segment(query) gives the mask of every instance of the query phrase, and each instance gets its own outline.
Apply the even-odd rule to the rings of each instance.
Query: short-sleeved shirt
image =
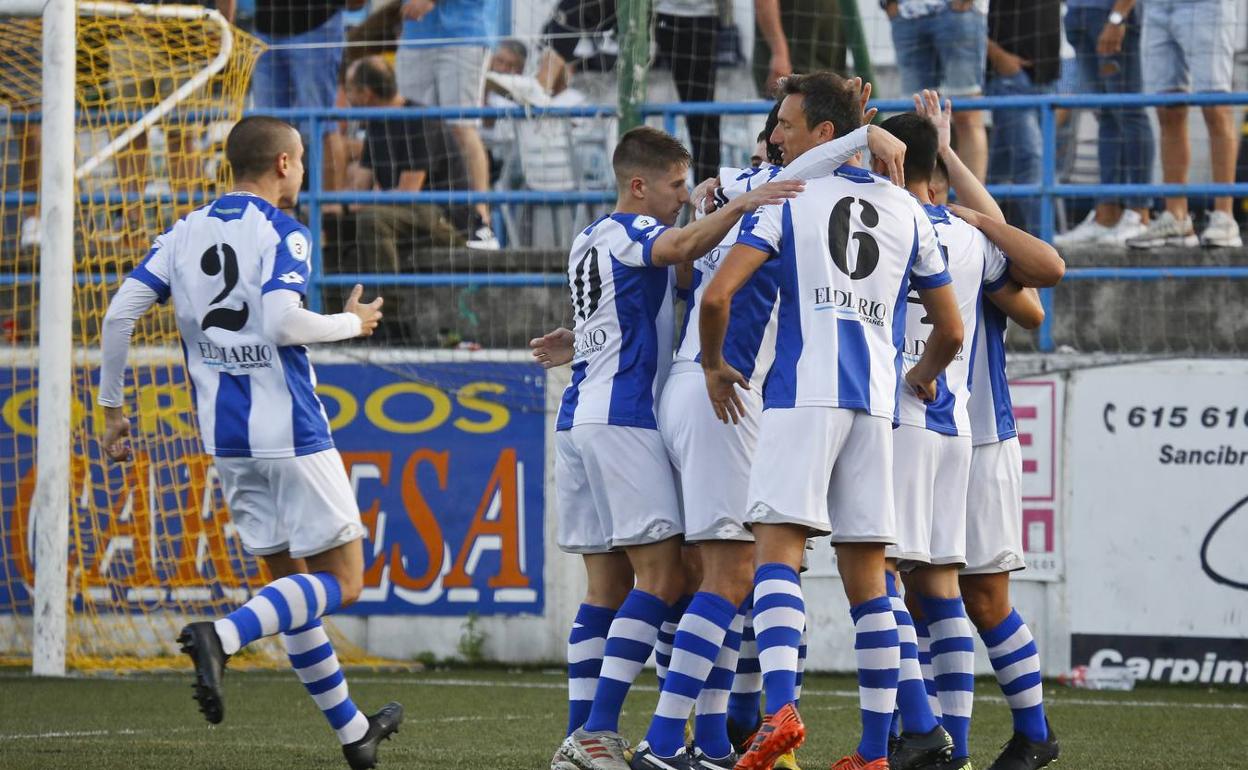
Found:
[[[913,197],[885,179],[857,167],[843,166],[834,175],[808,180],[802,194],[782,204],[761,208],[743,221],[738,243],[754,247],[780,262],[778,319],[775,360],[764,384],[764,408],[823,406],[858,410],[894,420],[901,373],[907,299],[910,287],[934,288],[951,282],[935,233],[925,211]]]
[[[1009,52],[1033,62],[1024,68],[1035,85],[1046,85],[1057,80],[1061,74],[1061,0],[993,0],[988,12],[989,38]]]
[[[306,227],[259,197],[243,193],[231,193],[189,214],[156,239],[152,248],[129,275],[151,288],[162,302],[172,298],[205,451],[217,457],[279,458],[313,454],[333,447],[327,415],[314,391],[316,380],[304,346],[280,346],[264,334],[262,296],[270,291],[289,290],[304,295],[310,278],[311,233]]]
[[[898,423],[927,429],[941,434],[971,437],[972,429],[968,406],[973,390],[980,384],[973,381],[971,363],[976,351],[979,306],[984,292],[999,289],[1008,278],[1006,258],[999,248],[980,231],[941,206],[930,205],[924,207],[937,233],[947,264],[964,329],[964,344],[947,367],[936,379],[937,397],[931,402],[923,402],[907,388],[902,388],[899,395]],[[912,292],[908,298],[910,305],[906,318],[906,335],[903,353],[903,373],[919,361],[931,331],[931,325],[924,320],[925,313],[917,293]]]
[[[371,170],[378,187],[383,190],[393,190],[398,186],[401,174],[405,171],[424,171],[427,176],[421,190],[433,191],[469,189],[465,165],[458,147],[446,124],[435,117],[374,120],[365,125],[365,140],[359,164]],[[462,229],[466,228],[471,218],[470,206],[446,206],[451,220]],[[420,106],[409,100],[404,100],[405,106],[413,107]]]
[[[303,34],[321,26],[346,5],[344,0],[306,0],[302,3],[291,0],[256,0],[254,21],[257,31],[269,37],[285,37]]]
[[[899,0],[899,16],[906,19],[919,18],[941,12],[950,7],[952,0]],[[974,0],[973,9],[980,13],[987,13],[990,5],[989,0]]]
[[[668,228],[651,217],[615,212],[591,224],[574,241],[569,259],[568,278],[573,309],[575,341],[571,383],[565,390],[556,424],[557,430],[567,430],[579,424],[602,424],[657,429],[656,408],[659,392],[671,366],[675,331],[672,297],[673,270],[653,263],[650,253],[655,240]]]
[[[402,40],[445,40],[468,39],[470,45],[490,46],[497,33],[498,11],[498,0],[438,0],[433,9],[418,21],[404,21],[402,35]]]

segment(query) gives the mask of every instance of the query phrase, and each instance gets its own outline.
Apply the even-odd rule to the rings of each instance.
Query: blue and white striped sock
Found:
[[[662,690],[664,682],[670,663],[677,626],[690,603],[692,596],[687,595],[681,597],[671,608],[668,615],[660,626],[659,633],[656,640],[654,653],[658,688]]]
[[[729,689],[732,685],[737,664],[745,616],[737,611],[726,634],[713,668],[696,702],[695,735],[695,745],[709,757],[719,759],[731,753],[732,748],[727,729],[727,715],[730,699]],[[757,704],[754,713],[757,720]]]
[[[862,735],[857,751],[867,762],[886,757],[893,713],[896,706],[896,696],[899,672],[899,643],[896,623],[888,596],[880,596],[850,608],[855,627],[855,648],[858,674]]]
[[[1030,630],[1016,610],[1012,609],[1010,615],[994,629],[981,633],[981,637],[987,647],[991,663],[1003,693],[1012,712],[1015,731],[1022,733],[1034,741],[1045,741],[1048,736],[1044,707],[1038,650]]]
[[[232,656],[245,646],[261,638],[307,626],[314,620],[337,610],[341,604],[341,591],[337,578],[325,571],[309,574],[294,574],[272,581],[241,607],[224,617],[215,621],[214,626],[225,653]]]
[[[808,639],[808,626],[804,626],[802,631],[798,648],[798,653],[794,692],[794,700],[796,705],[800,708],[800,701],[804,676],[804,671],[807,657]]]
[[[684,744],[684,728],[696,701],[703,689],[723,646],[725,636],[736,614],[736,607],[724,598],[710,592],[699,592],[692,599],[678,625],[674,638],[671,660],[658,701],[653,719],[646,734],[646,740],[654,752],[661,757],[673,757]]]
[[[942,721],[943,716],[940,705],[932,666],[931,639],[926,622],[914,620],[917,641],[918,659],[928,700],[929,709],[938,721]]]
[[[900,646],[900,670],[897,698],[901,721],[906,731],[913,733],[928,733],[939,724],[932,713],[918,657],[918,645],[914,623],[897,588],[895,574],[886,571],[886,582],[890,601],[897,627]]]
[[[728,702],[728,718],[741,729],[751,730],[759,725],[760,719],[762,680],[753,625],[753,598],[751,594],[742,606],[743,620],[741,644]]]
[[[942,724],[954,740],[954,757],[969,757],[969,729],[973,703],[974,679],[974,661],[973,630],[960,597],[947,599],[920,595],[920,600],[931,637],[932,666],[942,713]]]
[[[569,637],[567,650],[569,711],[567,733],[569,735],[584,724],[590,711],[601,668],[607,634],[616,613],[614,609],[585,604],[581,604],[576,615]]]
[[[618,732],[619,716],[628,692],[644,664],[653,651],[660,624],[668,615],[670,607],[658,597],[634,588],[618,610],[609,630],[604,649],[603,661],[591,710],[584,727],[590,732],[605,731]]]
[[[755,577],[754,602],[754,626],[765,695],[765,711],[769,716],[795,701],[796,675],[801,634],[805,624],[804,601],[797,572],[786,564],[769,563],[758,566]]]
[[[335,732],[340,742],[345,745],[362,739],[367,732],[369,724],[366,716],[360,712],[349,696],[348,687],[334,650],[321,621],[318,619],[299,629],[282,633],[281,639],[293,669]]]

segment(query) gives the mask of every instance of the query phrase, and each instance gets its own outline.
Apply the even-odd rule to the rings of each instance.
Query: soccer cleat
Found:
[[[796,759],[795,752],[791,750],[777,758],[773,766],[773,770],[801,770]]]
[[[855,752],[854,754],[844,757],[836,762],[831,766],[831,770],[890,770],[889,760],[885,757],[870,761],[865,760],[859,753]]]
[[[989,770],[1033,770],[1044,767],[1058,758],[1060,750],[1054,731],[1046,718],[1047,737],[1045,741],[1033,741],[1020,732],[1015,732],[1010,740],[1005,744],[1002,753],[990,767]]]
[[[903,732],[894,744],[890,740],[889,763],[891,770],[922,770],[950,760],[954,749],[952,737],[938,724],[933,730],[924,734]]]
[[[1080,224],[1069,230],[1054,237],[1053,244],[1060,247],[1067,247],[1089,245],[1108,235],[1113,229],[1096,222],[1096,213],[1092,210]]]
[[[377,749],[382,739],[389,740],[392,735],[398,733],[398,729],[403,720],[404,713],[403,706],[396,702],[391,702],[382,707],[378,712],[368,717],[369,727],[364,737],[357,741],[342,746],[343,754],[352,770],[363,770],[376,767],[377,762]]]
[[[674,757],[662,757],[654,753],[647,742],[643,741],[637,746],[629,763],[629,767],[633,770],[693,770],[694,766],[690,757],[684,748],[678,750]]]
[[[730,752],[726,757],[720,758],[713,758],[707,755],[701,749],[695,748],[693,754],[691,766],[695,770],[731,770],[735,767],[738,757],[735,751]]]
[[[629,770],[629,763],[625,756],[625,752],[629,747],[628,742],[618,733],[607,731],[590,732],[581,727],[576,730],[563,741],[556,755],[557,759],[570,763],[581,770]]]
[[[1239,226],[1235,219],[1230,215],[1220,211],[1213,211],[1210,215],[1207,225],[1200,235],[1200,242],[1203,247],[1224,247],[1237,248],[1242,247],[1243,243]]]
[[[739,758],[734,770],[768,770],[773,767],[779,757],[799,747],[805,739],[805,727],[794,705],[790,703],[765,720],[750,742],[749,749]]]
[[[748,726],[739,725],[730,716],[727,720],[727,730],[730,742],[736,754],[742,754],[746,752],[755,734],[761,726],[761,714],[756,722]]]
[[[955,757],[944,761],[935,763],[928,766],[931,770],[973,770],[969,757]]]
[[[1142,234],[1126,241],[1127,247],[1139,249],[1151,249],[1166,246],[1195,247],[1200,243],[1194,231],[1190,215],[1179,221],[1170,211],[1165,211],[1151,222]]]
[[[193,696],[207,721],[212,724],[220,723],[224,716],[222,681],[226,663],[229,658],[224,652],[213,623],[209,621],[189,623],[182,630],[177,638],[183,652],[191,658],[196,674]]]

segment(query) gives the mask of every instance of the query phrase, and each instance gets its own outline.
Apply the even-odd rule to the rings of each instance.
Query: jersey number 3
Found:
[[[209,276],[223,275],[225,286],[220,293],[213,298],[210,304],[215,305],[224,301],[236,286],[239,279],[238,259],[235,250],[229,245],[224,243],[209,248],[201,256],[200,265],[202,272]],[[247,303],[243,301],[241,309],[226,307],[218,307],[211,310],[202,318],[201,330],[207,330],[213,327],[235,332],[244,328],[249,316],[249,309]]]

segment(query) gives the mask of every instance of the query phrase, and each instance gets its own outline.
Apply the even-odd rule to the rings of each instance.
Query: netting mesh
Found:
[[[201,455],[172,314],[167,307],[149,315],[135,332],[136,349],[127,394],[136,425],[135,460],[122,467],[104,463],[97,441],[102,419],[94,404],[99,326],[112,291],[146,251],[152,239],[192,207],[218,193],[230,183],[220,146],[230,126],[241,114],[250,75],[263,46],[251,35],[227,27],[201,9],[168,7],[141,13],[95,13],[85,4],[78,17],[76,166],[79,170],[74,246],[77,285],[74,296],[75,360],[70,517],[68,664],[78,668],[164,665],[179,626],[188,616],[221,614],[267,582],[259,561],[245,554],[229,522],[209,458]],[[23,657],[30,654],[34,552],[30,504],[35,478],[37,268],[38,264],[37,197],[41,41],[39,20],[0,19],[0,156],[4,195],[0,210],[1,321],[6,345],[0,386],[6,394],[0,426],[0,508],[0,654]],[[146,116],[160,118],[115,152],[105,151],[109,143]],[[243,659],[264,663],[282,651],[272,644]]]

